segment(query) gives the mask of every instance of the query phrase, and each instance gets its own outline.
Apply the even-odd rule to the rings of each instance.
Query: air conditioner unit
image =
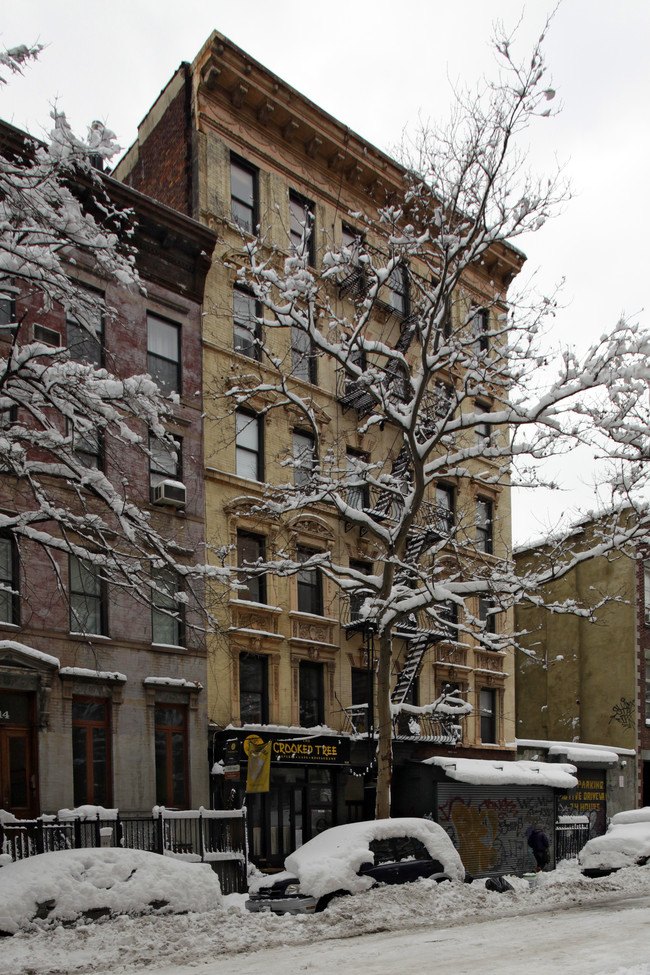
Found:
[[[163,480],[153,487],[152,496],[152,500],[154,504],[171,506],[181,508],[185,506],[186,502],[186,489],[184,484],[178,481],[170,480]]]
[[[61,336],[59,332],[41,324],[36,323],[34,326],[34,340],[39,341],[50,346],[59,347],[61,346]]]

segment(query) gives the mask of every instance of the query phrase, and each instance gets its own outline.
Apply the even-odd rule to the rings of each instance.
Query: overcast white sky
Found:
[[[54,98],[79,132],[98,117],[112,128],[125,148],[134,140],[138,123],[181,61],[191,61],[213,29],[218,30],[334,116],[388,152],[419,119],[444,119],[450,100],[450,82],[471,83],[490,70],[494,59],[488,44],[495,18],[510,26],[522,18],[522,37],[537,35],[554,0],[457,0],[452,4],[438,0],[333,0],[313,5],[300,0],[112,0],[107,4],[84,0],[12,0],[0,17],[0,45],[40,42],[48,45],[39,62],[0,90],[0,117],[37,135],[47,128],[49,108]],[[537,286],[549,288],[564,277],[563,310],[557,317],[557,339],[581,346],[610,328],[623,311],[648,325],[648,262],[645,251],[650,212],[647,169],[650,146],[650,4],[645,0],[564,0],[556,15],[546,44],[547,58],[563,110],[560,117],[543,124],[533,142],[533,159],[539,171],[547,171],[556,157],[565,164],[575,194],[564,213],[535,236],[519,242],[529,256],[529,269],[540,268]],[[594,503],[585,480],[588,465],[583,457],[577,465],[561,464],[568,493],[513,499],[515,541],[542,533],[575,506]]]

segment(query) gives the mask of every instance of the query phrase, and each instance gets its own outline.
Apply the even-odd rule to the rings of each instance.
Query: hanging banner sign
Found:
[[[249,743],[247,779],[246,789],[247,793],[264,793],[269,791],[271,754],[271,742],[264,743],[259,741],[254,743]]]

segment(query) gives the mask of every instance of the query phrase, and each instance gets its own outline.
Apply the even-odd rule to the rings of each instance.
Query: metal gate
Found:
[[[560,816],[555,826],[556,861],[575,858],[588,840],[590,835],[590,825],[587,816],[581,817]]]
[[[438,783],[438,822],[447,831],[457,848],[467,870],[474,876],[484,876],[508,873],[519,875],[535,869],[535,861],[527,843],[526,829],[539,824],[548,835],[551,845],[551,864],[555,863],[554,840],[555,806],[553,790],[549,787],[504,787],[472,785],[455,782]]]

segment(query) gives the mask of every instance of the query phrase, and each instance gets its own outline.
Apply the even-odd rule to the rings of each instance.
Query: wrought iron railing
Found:
[[[193,810],[177,811],[160,808],[150,817],[102,819],[94,819],[43,817],[0,824],[0,851],[17,860],[43,853],[69,849],[95,848],[104,845],[130,848],[174,857],[192,862],[208,862],[218,875],[223,893],[244,892],[247,888],[247,855],[245,810]]]
[[[422,713],[418,708],[402,705],[400,711],[393,717],[393,737],[400,740],[415,739],[439,744],[452,745],[458,745],[462,738],[462,728],[451,716],[432,713]]]
[[[563,821],[562,817],[555,825],[555,839],[556,861],[576,858],[581,850],[588,840],[590,829],[588,821],[585,816],[584,821]]]

